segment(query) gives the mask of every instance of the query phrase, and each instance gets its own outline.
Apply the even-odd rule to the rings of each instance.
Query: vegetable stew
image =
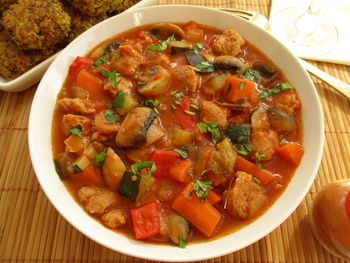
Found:
[[[191,22],[183,24],[169,23],[157,23],[134,28],[104,41],[85,56],[76,58],[70,66],[66,80],[58,96],[52,126],[52,144],[54,160],[57,173],[79,204],[93,217],[107,227],[135,239],[156,243],[173,243],[184,249],[190,242],[202,242],[229,234],[250,223],[264,213],[281,194],[288,184],[303,155],[303,132],[301,118],[301,104],[293,85],[275,65],[263,54],[231,28],[219,29]]]

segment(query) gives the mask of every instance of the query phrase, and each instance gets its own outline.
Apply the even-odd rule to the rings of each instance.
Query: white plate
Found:
[[[3,78],[0,74],[0,90],[11,92],[18,92],[23,91],[31,87],[36,83],[40,81],[46,70],[58,55],[62,51],[60,51],[40,63],[23,74],[14,79],[9,79]],[[152,5],[158,2],[158,0],[142,0],[125,11],[126,12],[132,11],[138,8]]]
[[[310,78],[294,56],[275,38],[255,25],[248,22],[231,14],[213,9],[195,6],[180,5],[178,6],[159,6],[143,8],[132,12],[122,14],[104,21],[82,34],[61,52],[46,72],[36,92],[31,109],[29,123],[29,146],[32,163],[36,174],[42,188],[51,202],[63,217],[82,233],[102,245],[119,252],[138,257],[162,261],[186,261],[201,260],[221,256],[236,251],[249,245],[265,236],[277,227],[295,210],[307,193],[316,175],[321,159],[324,141],[324,128],[322,111],[316,90],[312,83]],[[295,86],[302,104],[302,113],[304,128],[304,139],[305,153],[301,163],[290,183],[284,192],[268,211],[251,224],[234,233],[212,241],[203,243],[189,244],[185,250],[175,246],[157,245],[142,242],[131,239],[108,229],[88,215],[75,201],[55,172],[51,147],[51,127],[54,108],[57,96],[66,77],[69,66],[77,56],[83,56],[102,41],[128,29],[144,24],[164,21],[181,22],[194,21],[202,24],[211,25],[222,29],[228,27],[235,28],[243,37],[262,51],[284,72],[288,80]]]

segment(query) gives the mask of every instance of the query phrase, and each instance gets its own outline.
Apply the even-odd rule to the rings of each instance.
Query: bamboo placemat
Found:
[[[27,141],[29,111],[36,86],[24,92],[18,93],[10,93],[0,92],[0,243],[0,262],[115,262],[146,262],[146,260],[130,257],[110,250],[98,244],[86,237],[76,230],[60,216],[49,202],[39,185],[34,173],[29,156]],[[317,177],[308,194],[293,214],[275,230],[263,239],[237,252],[204,262],[248,262],[262,262],[266,263],[277,262],[283,263],[302,262],[346,262],[333,256],[323,249],[312,234],[308,220],[309,209],[316,192],[325,184],[338,179],[349,178],[350,168],[350,101],[339,95],[326,85],[318,80],[314,79],[323,106],[325,118],[325,132],[326,140],[323,158]],[[191,0],[160,0],[159,4],[199,4],[214,7],[236,7],[254,10],[268,16],[270,0]],[[312,62],[319,68],[345,81],[350,82],[350,67],[340,65]]]

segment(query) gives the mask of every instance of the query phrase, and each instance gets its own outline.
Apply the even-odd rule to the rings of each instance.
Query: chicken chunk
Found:
[[[285,90],[275,95],[274,94],[275,107],[287,113],[288,114],[294,114],[295,110],[299,109],[301,105],[296,93],[295,90]]]
[[[157,65],[159,65],[164,68],[168,68],[170,64],[170,61],[168,57],[160,52],[148,50],[146,52],[146,67],[151,67]]]
[[[116,205],[116,195],[111,191],[109,191],[105,189],[94,186],[83,186],[78,192],[78,198],[79,200],[84,206],[87,211],[92,214],[102,214],[106,212],[106,211]]]
[[[118,131],[120,127],[120,123],[118,122],[113,123],[113,122],[107,120],[105,116],[106,112],[102,111],[97,114],[96,114],[92,123],[92,127],[94,131],[99,133],[100,134],[107,135],[114,134]]]
[[[175,67],[172,71],[173,81],[172,85],[176,85],[175,86],[183,89],[187,89],[192,91],[196,91],[198,87],[199,78],[195,71],[193,67],[188,65],[182,65],[184,66],[179,66]]]
[[[111,61],[111,65],[113,69],[122,74],[128,76],[132,76],[136,71],[136,70],[141,63],[143,63],[144,59],[136,49],[129,45],[123,45],[119,47],[119,52],[117,52]]]
[[[71,114],[67,114],[63,116],[62,125],[63,131],[66,136],[68,136],[70,133],[70,129],[75,126],[80,125],[82,129],[82,131],[86,131],[90,130],[91,126],[91,119],[87,117],[78,115]]]
[[[219,55],[229,55],[236,56],[242,52],[242,47],[245,43],[245,41],[234,29],[228,28],[229,29],[224,29],[223,33],[217,38],[214,40],[213,49],[214,53],[218,54]]]
[[[227,207],[228,211],[234,218],[245,219],[252,218],[256,216],[266,205],[268,200],[263,187],[257,183],[253,180],[253,176],[239,170],[236,174],[237,178],[234,186],[228,193],[228,198]]]
[[[74,112],[80,114],[91,114],[95,113],[95,103],[91,101],[78,98],[73,98],[75,99],[69,98],[61,98],[63,99],[59,99],[57,102],[60,107],[66,111],[70,112]]]
[[[201,104],[201,113],[200,117],[203,122],[213,122],[217,123],[222,126],[226,126],[227,122],[227,118],[228,112],[222,108],[216,105],[214,102],[210,101],[203,101]]]
[[[133,88],[133,84],[132,83],[128,78],[121,76],[116,78],[116,83],[118,83],[116,87],[113,87],[111,83],[110,82],[106,83],[103,87],[104,90],[108,90],[112,95],[117,95],[117,94],[119,90],[123,90],[125,93],[130,94]]]
[[[102,215],[101,219],[106,226],[112,229],[115,229],[122,226],[126,224],[126,215],[119,209],[112,209],[112,210]]]

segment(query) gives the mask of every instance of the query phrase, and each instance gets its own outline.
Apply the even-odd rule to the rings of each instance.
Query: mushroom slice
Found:
[[[191,226],[188,221],[176,213],[174,213],[168,216],[169,226],[169,236],[172,241],[176,244],[179,244],[180,239],[183,239],[183,241],[186,241],[190,238],[191,234]]]
[[[277,69],[272,66],[261,62],[256,62],[252,67],[252,69],[259,72],[260,74],[265,80],[270,79],[274,79],[277,75],[279,72]]]
[[[153,35],[155,35],[159,36],[164,39],[172,35],[174,35],[177,39],[181,39],[185,37],[185,34],[183,30],[178,26],[174,24],[170,23],[159,22],[161,23],[157,23],[153,24],[150,30]]]
[[[160,95],[165,91],[168,86],[170,79],[170,75],[168,71],[162,67],[158,65],[156,65],[146,69],[139,77],[139,81],[137,84],[137,89],[139,93],[146,97],[152,97]]]
[[[236,72],[241,70],[244,69],[244,63],[239,59],[234,56],[224,55],[223,56],[219,56],[214,59],[213,63],[214,67],[217,71],[219,69],[228,70],[232,70]]]
[[[118,147],[138,147],[142,146],[146,143],[147,139],[147,132],[154,119],[156,115],[152,109],[147,107],[137,107],[128,113],[121,125],[121,126],[115,138],[115,142]]]
[[[267,111],[267,115],[270,123],[273,128],[283,131],[290,132],[296,129],[296,122],[294,116],[286,113],[285,112],[275,108],[269,108]]]

